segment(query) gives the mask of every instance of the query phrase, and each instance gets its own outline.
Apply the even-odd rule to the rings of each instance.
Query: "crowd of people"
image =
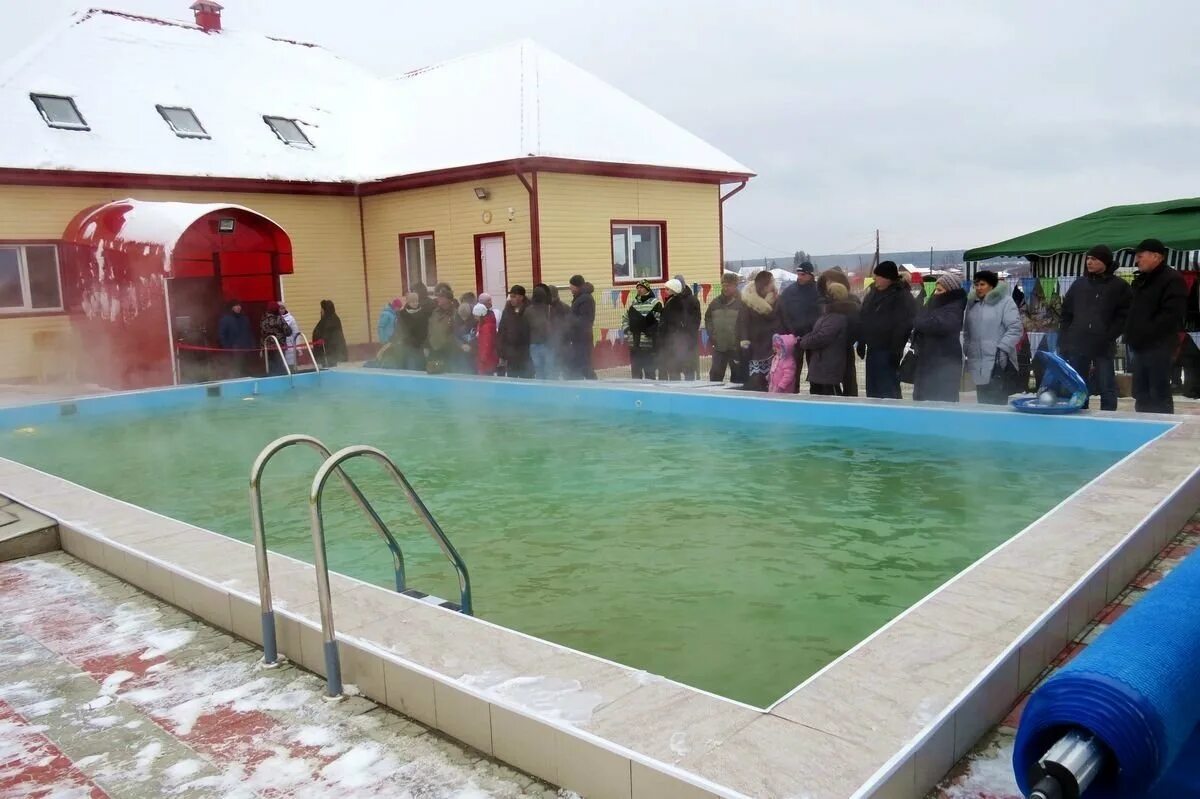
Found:
[[[295,370],[302,332],[296,319],[283,303],[273,301],[266,303],[265,311],[259,322],[259,335],[254,336],[250,319],[244,312],[243,304],[237,299],[228,302],[218,325],[218,339],[221,349],[229,351],[226,369],[230,376],[247,376],[258,373],[259,361],[265,352],[268,375],[281,375]],[[320,302],[320,318],[308,340],[318,363],[323,369],[348,360],[347,345],[341,322],[333,302],[327,299]]]
[[[978,270],[968,287],[956,273],[941,273],[927,301],[915,297],[908,278],[893,261],[884,261],[874,268],[873,281],[861,301],[851,293],[848,276],[836,267],[817,276],[811,262],[797,267],[796,281],[779,292],[772,274],[764,269],[740,292],[738,275],[725,274],[719,296],[709,305],[702,321],[713,351],[709,380],[721,383],[726,377],[748,390],[795,394],[806,381],[813,395],[858,396],[857,359],[865,360],[866,397],[900,399],[902,382],[912,382],[915,401],[959,402],[965,372],[980,404],[1005,404],[1010,395],[1028,390],[1028,352],[1023,365],[1019,347],[1027,346],[1020,308],[1024,298],[991,270]],[[1136,411],[1173,413],[1169,372],[1184,320],[1187,289],[1183,278],[1166,263],[1167,247],[1151,238],[1136,247],[1137,274],[1131,284],[1116,276],[1113,252],[1103,244],[1088,251],[1084,278],[1073,282],[1064,299],[1058,349],[1101,398],[1101,409],[1117,409],[1114,357],[1117,340],[1122,336],[1130,354]],[[692,350],[700,329],[699,303],[674,279],[665,285],[661,303],[646,282],[639,283],[622,323],[629,342],[632,377],[640,379],[691,379],[695,371]]]
[[[405,297],[393,299],[381,312],[377,326],[378,338],[385,345],[368,365],[418,371],[549,379],[597,379],[592,360],[596,309],[593,285],[577,274],[569,280],[570,304],[563,301],[557,287],[538,282],[529,292],[523,285],[512,285],[503,306],[498,309],[491,294],[469,292],[456,296],[450,284],[438,283],[431,292],[424,284],[415,284]]]
[[[991,270],[976,271],[969,286],[955,273],[941,273],[929,298],[922,301],[896,263],[885,260],[873,269],[873,281],[861,300],[852,293],[848,276],[836,266],[818,275],[809,261],[798,265],[795,282],[780,291],[771,272],[763,270],[742,288],[737,274],[724,274],[720,293],[705,309],[681,275],[668,280],[657,294],[648,281],[638,281],[621,319],[634,379],[695,380],[699,371],[701,326],[705,330],[712,354],[709,381],[729,380],[747,390],[795,394],[806,381],[813,395],[859,396],[857,359],[865,360],[866,397],[901,399],[901,382],[912,382],[915,401],[958,402],[966,374],[980,404],[1005,404],[1010,395],[1028,390],[1028,351],[1020,307],[1024,298]],[[577,274],[569,280],[570,302],[562,300],[557,287],[538,282],[529,293],[521,284],[512,286],[501,309],[488,293],[455,295],[450,285],[439,282],[431,292],[421,283],[383,308],[376,330],[384,345],[370,365],[418,371],[551,379],[595,379],[593,355],[596,308],[593,285]],[[1058,350],[1100,396],[1102,410],[1116,410],[1115,347],[1120,337],[1128,347],[1137,412],[1173,413],[1170,371],[1184,321],[1187,287],[1183,277],[1166,263],[1167,247],[1150,238],[1135,249],[1136,275],[1131,284],[1116,276],[1113,251],[1100,244],[1087,252],[1084,277],[1073,282],[1063,299]],[[295,366],[299,325],[283,303],[268,302],[257,338],[236,300],[220,320],[220,346],[242,354],[242,374],[248,357],[266,350],[269,374],[281,374]],[[310,337],[324,367],[346,360],[346,342],[332,301],[321,301],[321,318]]]

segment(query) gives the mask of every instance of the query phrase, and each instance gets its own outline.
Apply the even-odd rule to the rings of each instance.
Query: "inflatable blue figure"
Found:
[[[1039,351],[1035,357],[1042,360],[1044,375],[1036,396],[1023,396],[1011,400],[1012,407],[1021,412],[1041,414],[1064,414],[1075,413],[1081,410],[1088,400],[1088,390],[1087,383],[1071,365],[1058,355],[1047,351]]]

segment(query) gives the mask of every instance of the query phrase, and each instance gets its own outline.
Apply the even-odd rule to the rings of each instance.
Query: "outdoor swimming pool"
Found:
[[[321,383],[249,397],[205,397],[202,389],[189,389],[187,402],[129,401],[102,414],[52,415],[40,424],[0,411],[0,454],[130,502],[240,539],[250,540],[246,487],[250,463],[263,445],[283,433],[310,432],[332,448],[366,442],[386,450],[406,473],[471,567],[477,615],[496,623],[758,706],[769,704],[968,565],[1033,521],[1166,425],[1057,421],[1057,427],[1023,419],[1020,436],[986,414],[906,409],[905,432],[872,428],[874,408],[602,389],[346,373],[324,375]],[[453,574],[400,495],[373,465],[358,462],[348,469],[404,544],[411,587],[456,598]],[[265,478],[264,501],[271,548],[307,560],[313,558],[305,497],[317,462],[311,453],[293,448],[277,457]],[[330,568],[382,585],[391,584],[391,556],[340,487],[331,486],[326,504]]]

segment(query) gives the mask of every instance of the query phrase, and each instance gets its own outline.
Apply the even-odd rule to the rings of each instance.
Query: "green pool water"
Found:
[[[858,429],[724,422],[648,413],[551,411],[514,405],[480,407],[466,400],[384,397],[343,390],[313,389],[243,400],[216,400],[190,409],[92,418],[72,417],[29,431],[0,432],[0,454],[162,513],[247,541],[251,538],[246,488],[250,464],[262,446],[283,433],[310,432],[334,449],[359,442],[377,445],[394,457],[469,563],[477,614],[496,623],[752,704],[766,706],[1115,462],[1118,453],[875,433]],[[400,495],[375,464],[359,461],[348,470],[404,543],[410,586],[456,600],[454,574]],[[293,448],[276,457],[265,478],[264,503],[272,549],[312,561],[306,494],[318,461],[310,451]],[[326,492],[330,567],[384,586],[391,584],[391,556],[335,480]]]

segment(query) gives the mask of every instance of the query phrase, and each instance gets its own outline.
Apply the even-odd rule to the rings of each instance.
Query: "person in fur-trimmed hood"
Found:
[[[919,309],[913,323],[913,346],[918,358],[914,384],[914,401],[959,402],[963,365],[963,352],[960,338],[967,298],[961,277],[947,272],[938,277],[933,294],[923,307]]]
[[[828,301],[823,304],[823,311],[810,332],[796,341],[796,347],[806,351],[809,368],[808,379],[811,395],[837,395],[845,370],[851,317],[857,314],[857,304],[850,301],[848,289],[839,283],[830,283],[827,288]]]
[[[743,357],[748,363],[744,388],[748,390],[766,391],[773,353],[773,335],[783,331],[777,307],[778,293],[771,272],[763,270],[756,275],[752,283],[746,286],[742,294],[743,307],[738,322],[738,336]]]
[[[861,300],[853,294],[849,278],[839,265],[821,273],[817,281],[818,290],[823,308],[831,303],[829,290],[831,285],[838,284],[846,289],[847,296],[845,301],[853,305],[853,310],[847,314],[847,349],[844,372],[839,387],[839,396],[857,397],[859,393],[857,378],[857,364],[855,356],[855,348],[860,336],[859,318],[862,305]]]
[[[964,320],[964,347],[967,360],[967,368],[976,386],[977,400],[980,404],[1005,405],[1010,395],[1018,390],[1017,345],[1023,334],[1023,324],[1019,312],[1006,283],[1001,283],[995,271],[981,270],[975,274],[974,290],[968,297]]]

